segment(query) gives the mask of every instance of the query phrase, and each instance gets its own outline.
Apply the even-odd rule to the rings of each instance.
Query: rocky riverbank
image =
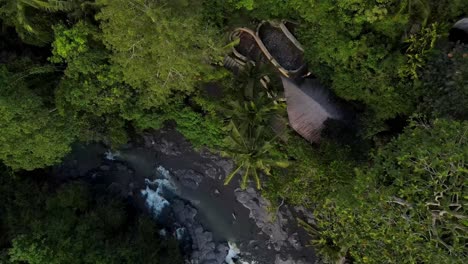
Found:
[[[146,134],[114,153],[108,152],[106,148],[100,145],[78,146],[62,165],[54,169],[57,176],[72,175],[90,180],[97,184],[106,184],[107,188],[132,200],[137,207],[153,215],[163,228],[160,233],[164,236],[172,236],[178,238],[187,257],[187,263],[198,264],[221,264],[226,262],[268,264],[306,264],[315,262],[314,250],[305,247],[307,239],[297,226],[296,215],[302,215],[301,211],[283,204],[275,215],[268,211],[269,203],[254,189],[240,190],[234,182],[227,186],[223,186],[223,178],[233,169],[233,162],[205,150],[197,151],[178,133],[171,128]]]

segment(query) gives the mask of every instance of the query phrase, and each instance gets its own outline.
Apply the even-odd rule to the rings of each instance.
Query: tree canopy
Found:
[[[205,148],[233,159],[237,166],[225,179],[226,184],[241,173],[241,187],[248,187],[250,179],[274,205],[284,202],[314,213],[315,221],[302,223],[312,238],[312,244],[325,262],[378,263],[462,263],[467,257],[467,189],[468,44],[447,37],[453,24],[468,13],[467,0],[288,0],[178,0],[174,1],[118,0],[0,0],[0,156],[2,173],[0,177],[0,262],[16,263],[177,263],[180,258],[173,242],[159,240],[155,224],[143,217],[129,215],[126,203],[84,183],[74,182],[52,187],[39,178],[71,152],[71,145],[97,141],[114,149],[150,130],[172,125],[198,149]],[[316,78],[334,93],[350,112],[347,122],[327,121],[319,144],[310,144],[281,122],[286,116],[286,106],[280,98],[282,94],[278,72],[260,70],[267,65],[249,63],[234,73],[223,68],[223,59],[238,42],[227,43],[227,35],[236,27],[255,28],[262,20],[285,20],[298,22],[291,30],[302,46],[310,74],[305,78]]]
[[[66,184],[55,190],[47,185],[19,177],[2,175],[0,189],[2,193],[0,209],[3,231],[11,240],[11,246],[0,250],[0,260],[4,263],[29,263],[33,264],[54,263],[171,263],[182,263],[177,244],[172,241],[164,241],[159,239],[159,229],[152,220],[143,216],[137,217],[133,216],[121,198],[98,191],[85,183],[81,182]]]
[[[172,98],[190,94],[195,91],[196,83],[206,78],[214,69],[209,65],[219,60],[221,45],[215,35],[216,31],[203,21],[200,14],[201,6],[199,2],[176,1],[171,4],[139,0],[135,1],[118,0],[114,1],[101,0],[97,2],[103,7],[97,17],[101,22],[103,42],[112,53],[111,59],[114,64],[123,74],[123,81],[138,91],[135,100],[135,105],[139,110],[143,110],[166,105],[173,100]]]
[[[14,75],[4,66],[0,66],[0,128],[2,132],[0,136],[0,158],[8,165],[15,169],[23,169],[30,170],[52,165],[60,161],[70,150],[70,145],[75,139],[76,135],[74,131],[73,122],[69,122],[66,118],[59,115],[52,109],[46,107],[40,97],[28,88],[23,75]]]

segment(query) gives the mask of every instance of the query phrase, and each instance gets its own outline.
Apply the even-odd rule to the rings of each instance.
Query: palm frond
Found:
[[[290,163],[288,161],[284,160],[280,161],[276,161],[274,164],[276,167],[285,168],[289,167]]]
[[[248,181],[250,169],[250,165],[249,165],[247,167],[246,165],[244,176],[243,174],[242,180],[241,187],[244,191],[246,189]]]
[[[256,169],[253,169],[253,173],[252,173],[254,177],[256,184],[257,189],[260,189],[258,190],[262,189],[261,186],[260,178],[259,177],[258,173]]]
[[[25,9],[24,11],[24,7],[19,1],[17,4],[17,18],[18,22],[27,32],[32,33],[36,33],[34,29],[31,25],[29,21],[26,16]]]
[[[228,185],[233,178],[237,173],[243,166],[243,164],[242,164],[239,166],[232,172],[227,176],[224,182],[224,185]]]
[[[230,138],[240,146],[247,148],[247,145],[245,140],[241,133],[239,131],[236,124],[231,120],[229,125],[231,129],[231,131]]]

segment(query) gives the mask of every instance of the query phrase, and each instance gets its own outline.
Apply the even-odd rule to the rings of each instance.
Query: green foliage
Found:
[[[54,27],[55,39],[53,43],[53,55],[49,61],[56,63],[66,63],[65,74],[56,91],[56,102],[58,110],[62,115],[73,116],[79,120],[82,136],[87,134],[86,139],[105,139],[115,146],[126,142],[127,138],[123,129],[125,125],[124,119],[131,119],[135,111],[132,107],[133,90],[122,82],[122,73],[109,63],[109,54],[97,36],[99,30],[89,24],[79,22],[71,28],[60,25]],[[89,130],[97,135],[90,136]]]
[[[214,35],[215,31],[201,20],[201,6],[198,2],[188,4],[184,1],[178,1],[169,5],[155,2],[116,0],[101,0],[97,2],[103,7],[97,17],[101,22],[103,41],[112,52],[111,60],[123,74],[123,80],[137,90],[139,95],[135,98],[138,109],[146,109],[168,105],[176,97],[183,97],[194,92],[196,83],[202,80],[214,70],[210,63],[220,61],[220,47]]]
[[[108,59],[109,53],[104,50],[103,46],[99,46],[99,40],[94,38],[97,34],[96,29],[89,25],[80,22],[70,29],[60,25],[55,28],[55,39],[53,43],[53,56],[49,59],[55,63],[67,62],[67,67],[65,71],[65,75],[57,91],[57,103],[62,113],[68,110],[73,110],[77,112],[87,112],[97,116],[102,116],[108,114],[124,112],[129,102],[132,95],[130,88],[121,82],[122,77],[120,73],[108,63]]]
[[[240,130],[238,125],[231,121],[227,128],[229,132],[229,136],[225,140],[226,149],[224,149],[222,153],[227,156],[230,157],[237,163],[238,167],[227,176],[224,183],[228,184],[238,172],[242,172],[242,177],[241,188],[246,189],[250,177],[253,178],[257,189],[261,189],[260,172],[270,176],[272,167],[276,167],[285,168],[289,165],[288,161],[276,156],[272,155],[273,142],[276,140],[276,136],[269,140],[265,139],[265,127],[261,125],[258,125]]]
[[[337,95],[347,100],[354,100],[364,102],[371,110],[377,119],[386,119],[394,117],[398,114],[411,112],[413,99],[407,96],[407,89],[399,83],[398,69],[405,65],[404,55],[396,48],[407,24],[408,18],[407,14],[400,13],[395,1],[385,1],[385,3],[377,3],[373,1],[338,1],[317,2],[311,5],[300,1],[295,2],[300,2],[296,6],[305,22],[301,27],[299,34],[301,41],[306,48],[306,56],[311,64],[312,71],[317,73],[321,79],[328,80]]]
[[[447,117],[456,118],[462,120],[468,118],[468,47],[460,45],[455,47],[445,47],[432,56],[428,63],[420,72],[421,77],[419,82],[415,85],[417,93],[422,99],[418,107],[418,111],[430,117]]]
[[[216,148],[222,146],[222,140],[224,136],[223,125],[223,120],[213,113],[207,113],[203,114],[195,111],[190,107],[179,104],[174,104],[161,111],[146,114],[137,120],[135,120],[135,125],[139,130],[152,129],[161,129],[167,121],[172,121],[176,123],[176,129],[197,148],[203,147]]]
[[[401,69],[400,75],[404,76],[409,76],[414,79],[418,79],[418,70],[424,67],[426,64],[427,57],[434,47],[436,42],[440,38],[439,30],[439,26],[436,22],[429,27],[422,29],[420,33],[416,35],[412,35],[404,42],[410,44],[406,52],[407,61],[407,65]]]
[[[183,263],[176,246],[172,241],[166,242],[159,240],[158,228],[151,220],[144,217],[131,217],[125,209],[125,205],[120,198],[104,195],[98,195],[85,183],[70,183],[59,188],[56,193],[50,193],[50,190],[30,181],[17,178],[8,180],[2,179],[3,183],[8,182],[8,186],[2,185],[2,190],[4,194],[0,211],[6,211],[6,215],[8,231],[12,239],[11,247],[8,252],[8,259],[13,263],[29,263],[33,264],[60,263]],[[17,187],[13,193],[5,188]]]
[[[245,9],[251,12],[249,14],[259,19],[284,18],[288,18],[292,11],[293,11],[289,2],[291,1],[263,0],[229,0],[228,3],[232,5],[238,9]]]
[[[0,66],[0,128],[2,132],[0,136],[0,158],[6,164],[16,170],[20,169],[31,170],[55,164],[70,151],[70,145],[75,139],[75,134],[72,120],[69,120],[46,108],[39,96],[29,89],[23,79],[19,79],[10,73],[5,66]]]
[[[467,212],[468,191],[466,188],[468,171],[464,163],[468,157],[468,122],[449,121],[441,119],[435,121],[431,124],[412,124],[411,128],[377,154],[373,168],[368,173],[368,177],[377,179],[376,185],[388,185],[385,196],[394,198],[395,209],[412,217],[413,224],[417,226],[422,225],[419,235],[428,237],[428,242],[434,246],[445,250],[456,258],[466,257],[465,245],[468,233]]]
[[[292,204],[309,208],[313,208],[316,204],[321,202],[328,198],[332,198],[342,197],[349,198],[350,192],[349,186],[355,177],[354,172],[354,168],[358,166],[366,158],[365,154],[354,152],[350,146],[338,144],[328,139],[324,139],[319,146],[313,146],[308,142],[296,134],[292,134],[283,146],[276,146],[276,152],[282,153],[286,155],[290,161],[290,165],[286,173],[279,171],[275,171],[267,184],[264,194],[273,201],[280,201],[284,199]]]
[[[430,118],[443,117],[464,121],[468,115],[467,105],[468,53],[465,46],[440,45],[449,26],[468,11],[466,0],[334,0],[328,1],[308,0],[174,1],[114,0],[81,1],[29,0],[0,0],[0,16],[3,26],[14,27],[24,42],[42,46],[52,41],[51,65],[44,64],[48,48],[34,49],[14,40],[3,41],[0,61],[8,64],[0,66],[0,159],[14,170],[31,170],[55,164],[66,154],[75,138],[101,140],[115,147],[127,141],[127,131],[159,128],[167,121],[175,122],[179,131],[196,146],[223,150],[223,154],[235,160],[237,167],[226,179],[227,185],[239,172],[243,189],[252,178],[259,189],[261,174],[269,175],[264,194],[274,202],[283,200],[315,210],[316,224],[302,224],[312,236],[312,243],[328,263],[351,259],[355,263],[462,263],[466,257],[467,230],[466,197],[467,122],[463,121],[435,120],[429,124],[413,123],[387,145],[380,144],[369,161],[367,143],[360,140],[351,143],[339,137],[325,137],[321,144],[312,146],[297,135],[276,135],[272,130],[272,120],[285,114],[284,106],[267,97],[258,80],[268,73],[257,67],[248,67],[233,83],[225,70],[218,69],[224,52],[220,30],[239,25],[245,26],[263,19],[295,19],[300,25],[295,33],[303,45],[310,70],[340,97],[352,103],[360,111],[359,122],[367,139],[390,128],[388,119],[420,113]],[[52,194],[50,188],[3,174],[0,179],[0,246],[0,263],[178,263],[180,259],[173,245],[159,241],[156,227],[147,219],[129,217],[120,199],[98,195],[85,184],[69,184]],[[223,98],[211,99],[201,91],[202,82],[223,82]],[[85,7],[93,9],[78,21]]]
[[[273,168],[285,168],[289,166],[289,162],[281,154],[274,151],[276,141],[278,140],[284,131],[273,131],[274,122],[282,122],[281,116],[285,111],[284,105],[275,102],[273,98],[268,98],[264,88],[260,81],[262,77],[268,73],[266,68],[262,65],[249,65],[239,74],[240,82],[237,83],[237,92],[244,101],[228,101],[226,107],[222,107],[221,110],[226,118],[229,122],[225,129],[227,133],[223,143],[222,154],[231,158],[236,162],[237,168],[228,175],[225,180],[225,185],[229,183],[238,173],[242,173],[242,177],[241,188],[245,189],[250,178],[254,179],[257,189],[261,189],[260,177],[262,173],[268,176],[272,176],[271,172]]]
[[[219,118],[213,115],[206,115],[204,116],[199,113],[194,112],[192,109],[186,107],[179,111],[171,111],[169,115],[171,119],[177,123],[177,130],[183,134],[189,141],[197,147],[206,146],[213,148],[218,147],[223,145],[222,140],[224,133],[222,129],[224,123]]]
[[[282,1],[260,0],[230,1],[239,8],[251,9],[250,15],[261,19],[282,18],[292,18],[301,24],[296,33],[305,50],[305,55],[311,71],[334,90],[337,95],[349,101],[364,105],[365,112],[362,118],[364,128],[363,135],[370,137],[386,129],[383,124],[385,120],[413,114],[420,97],[412,92],[412,79],[418,78],[418,71],[424,67],[436,40],[460,17],[467,13],[468,5],[461,0],[450,1],[422,0],[398,0],[376,1],[367,0],[333,1],[300,0]]]
[[[242,102],[236,101],[232,101],[228,102],[228,106],[224,112],[224,115],[231,120],[237,123],[240,131],[246,131],[250,128],[258,126],[262,124],[269,124],[272,120],[272,118],[282,110],[284,110],[282,105],[272,103],[270,98],[266,98],[266,95],[261,95],[254,101],[246,101]]]
[[[358,170],[353,192],[355,202],[351,207],[346,199],[328,199],[318,207],[315,214],[318,225],[312,228],[313,243],[321,253],[326,253],[334,259],[349,256],[357,263],[462,263],[466,257],[467,218],[465,205],[467,200],[466,179],[468,172],[464,163],[468,157],[466,131],[468,131],[468,123],[444,120],[437,120],[430,124],[413,124],[399,137],[383,148],[377,151],[373,159],[373,163],[367,170]]]

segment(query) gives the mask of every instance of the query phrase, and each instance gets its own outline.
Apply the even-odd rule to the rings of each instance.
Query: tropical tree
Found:
[[[133,89],[124,83],[121,71],[109,62],[110,52],[106,50],[100,38],[99,29],[91,24],[80,21],[70,28],[60,24],[54,27],[55,38],[52,44],[52,56],[48,59],[52,62],[65,67],[64,73],[55,92],[55,101],[59,114],[76,117],[81,123],[81,131],[85,139],[104,140],[115,146],[126,142],[127,138],[124,128],[126,120],[131,119],[135,110],[132,106]]]
[[[259,174],[263,173],[270,176],[272,167],[276,167],[285,168],[289,165],[288,161],[272,153],[273,147],[274,147],[273,143],[279,136],[275,136],[269,140],[265,139],[265,126],[259,125],[242,130],[239,129],[235,122],[231,121],[227,127],[229,131],[229,136],[226,137],[225,142],[226,148],[221,152],[225,155],[232,158],[237,163],[237,168],[230,173],[226,178],[224,184],[227,185],[234,177],[238,172],[242,172],[242,177],[241,188],[246,189],[250,176],[254,179],[257,189],[261,189],[261,184]]]
[[[432,122],[413,122],[401,135],[386,146],[376,151],[368,168],[356,170],[356,179],[352,186],[352,193],[347,197],[339,198],[328,198],[318,204],[315,208],[316,225],[306,227],[313,238],[312,244],[332,263],[345,257],[350,258],[356,263],[464,263],[467,257],[466,246],[468,234],[467,211],[466,207],[468,195],[466,187],[468,171],[466,167],[468,156],[467,136],[468,122],[439,119]]]
[[[12,74],[4,65],[0,65],[0,129],[2,132],[0,135],[0,158],[7,165],[15,169],[22,169],[31,170],[55,164],[71,150],[70,145],[74,141],[76,136],[73,118],[65,118],[46,106],[41,97],[34,93],[28,86],[30,85],[24,77]]]
[[[201,1],[168,1],[120,0],[98,0],[97,3],[102,7],[97,17],[101,23],[103,41],[108,49],[112,51],[111,61],[115,66],[120,68],[125,82],[138,91],[138,96],[133,97],[136,103],[135,107],[143,112],[149,109],[166,106],[180,98],[194,93],[198,82],[204,80],[209,79],[215,69],[211,64],[222,59],[221,45],[214,29],[210,25],[203,21],[201,12],[202,6]]]
[[[270,125],[272,119],[276,117],[280,117],[282,112],[284,109],[284,105],[272,103],[272,100],[266,97],[267,96],[263,93],[258,95],[257,100],[253,101],[232,101],[228,102],[228,106],[224,112],[224,115],[231,120],[235,121],[238,125],[241,132],[244,133],[250,128],[255,127],[259,125]]]
[[[158,226],[146,216],[130,214],[125,205],[125,201],[120,198],[95,189],[90,185],[80,182],[74,182],[62,185],[56,191],[38,180],[34,181],[24,177],[1,175],[0,182],[1,202],[0,206],[1,218],[8,243],[1,245],[6,247],[0,249],[0,259],[2,263],[55,264],[69,263],[73,264],[100,263],[104,264],[123,263],[143,263],[174,264],[183,262],[175,241],[160,238]]]
[[[223,154],[234,159],[237,164],[237,168],[228,175],[224,184],[228,184],[238,172],[242,172],[242,177],[241,188],[246,189],[249,178],[253,178],[258,189],[261,189],[260,172],[270,176],[272,167],[279,167],[284,168],[288,166],[288,162],[274,151],[274,142],[283,134],[285,129],[282,128],[274,132],[274,122],[281,122],[281,114],[284,113],[284,105],[275,101],[274,98],[269,98],[267,89],[271,88],[265,81],[266,77],[269,72],[267,66],[260,64],[254,65],[248,64],[240,73],[238,86],[241,93],[240,100],[235,100],[227,102],[228,107],[223,108],[223,113],[229,122],[225,129],[228,134],[224,140],[224,144]]]

